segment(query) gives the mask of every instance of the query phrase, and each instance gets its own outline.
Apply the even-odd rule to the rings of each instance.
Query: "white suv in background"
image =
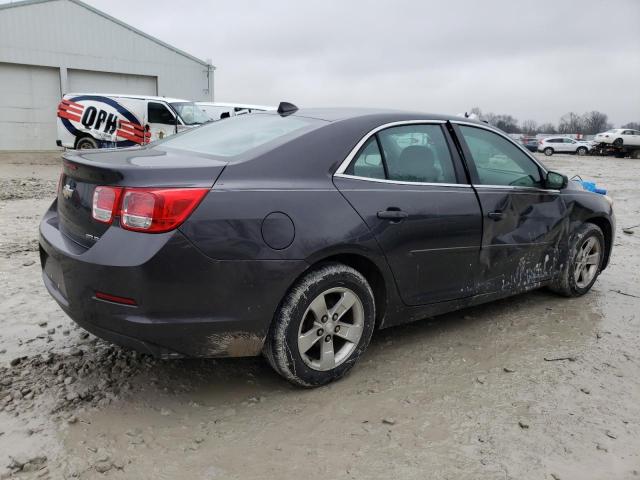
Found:
[[[580,155],[586,155],[592,147],[591,143],[589,142],[579,140],[575,140],[568,137],[547,137],[540,140],[538,147],[538,152],[543,152],[546,156],[550,156],[554,153],[574,153]]]
[[[602,133],[598,133],[595,137],[594,141],[598,144],[602,143],[611,144],[617,147],[628,146],[640,146],[640,131],[629,129],[612,129]]]

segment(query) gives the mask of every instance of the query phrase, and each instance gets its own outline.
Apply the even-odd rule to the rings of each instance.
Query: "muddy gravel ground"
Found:
[[[608,189],[615,202],[618,224],[612,262],[587,296],[575,299],[563,299],[543,290],[401,327],[377,332],[364,358],[346,379],[321,389],[299,390],[277,377],[261,358],[213,360],[157,360],[112,346],[76,327],[57,306],[42,286],[37,245],[37,224],[53,197],[59,170],[59,154],[2,154],[0,162],[0,476],[22,478],[284,479],[379,478],[425,479],[640,479],[640,226],[632,233],[623,233],[621,228],[640,224],[639,160],[561,156],[543,159],[550,168],[592,179]]]

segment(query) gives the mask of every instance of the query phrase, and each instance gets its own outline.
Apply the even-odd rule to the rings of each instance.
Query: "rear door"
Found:
[[[507,137],[487,128],[473,125],[457,124],[455,130],[461,142],[466,162],[482,208],[483,220],[483,234],[480,261],[482,293],[521,290],[550,278],[556,265],[558,247],[567,213],[565,205],[559,191],[544,189],[543,183],[544,170],[522,149]]]
[[[482,225],[478,201],[463,172],[462,165],[455,149],[450,148],[450,141],[442,123],[413,123],[383,127],[361,141],[358,148],[338,170],[334,178],[336,186],[369,226],[385,254],[395,278],[401,297],[406,304],[418,305],[455,299],[473,295],[478,263]]]
[[[566,152],[575,152],[577,149],[577,142],[569,138],[563,138],[563,151]]]

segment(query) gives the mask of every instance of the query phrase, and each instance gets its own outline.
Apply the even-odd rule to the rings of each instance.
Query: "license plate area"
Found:
[[[43,271],[52,284],[66,300],[68,298],[61,264],[53,257],[49,255],[40,247],[41,266],[42,264]]]

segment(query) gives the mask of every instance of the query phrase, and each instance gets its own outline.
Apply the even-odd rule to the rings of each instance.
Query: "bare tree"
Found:
[[[621,128],[624,128],[636,130],[640,130],[640,122],[630,122],[626,124],[621,126]]]
[[[527,134],[533,135],[537,133],[538,133],[538,125],[536,121],[529,119],[531,120],[525,120],[522,124],[522,131]]]
[[[602,112],[594,111],[586,113],[582,116],[582,121],[584,130],[582,133],[589,135],[593,135],[607,130],[613,127],[608,122],[608,116]]]
[[[537,131],[538,129],[538,133],[553,134],[557,133],[557,130],[555,126],[551,123],[544,123],[540,125],[539,125]]]
[[[477,107],[473,107],[470,111],[471,114],[474,114],[478,116],[478,118],[482,118],[483,116],[482,112],[480,108],[476,106]]]
[[[563,134],[578,133],[584,133],[584,124],[583,120],[581,116],[573,112],[569,112],[561,117],[560,121],[558,125],[558,132]]]

